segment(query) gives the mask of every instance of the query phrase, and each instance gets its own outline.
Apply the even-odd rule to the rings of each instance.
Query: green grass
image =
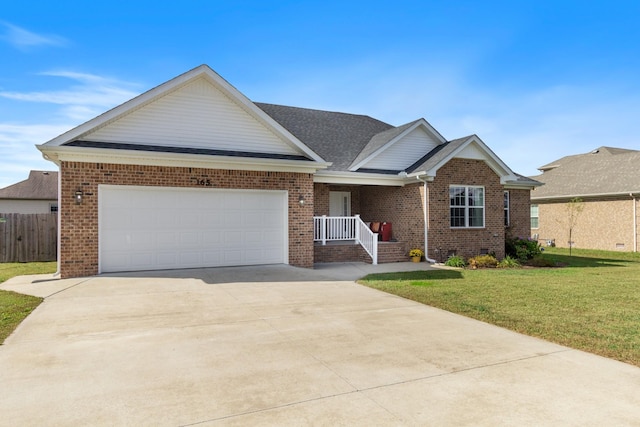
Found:
[[[563,266],[558,268],[462,270],[457,269],[369,275],[361,280],[362,284],[423,303],[567,346],[640,366],[640,253],[592,251],[573,249],[573,256],[568,257],[568,250],[553,248],[546,251],[544,256]]]
[[[42,302],[42,298],[19,294],[14,292],[0,290],[0,345],[23,320]],[[0,283],[1,283],[15,276],[24,275],[52,273],[56,271],[56,262],[47,262],[45,263],[0,263]]]

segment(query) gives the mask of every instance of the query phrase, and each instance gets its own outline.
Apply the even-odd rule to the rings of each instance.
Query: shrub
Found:
[[[497,266],[499,268],[517,268],[521,267],[521,265],[518,261],[518,260],[511,257],[507,255],[504,259],[499,262]]]
[[[493,268],[497,267],[498,263],[497,259],[491,255],[479,255],[469,259],[468,265],[473,269],[482,268]]]
[[[516,259],[520,262],[523,263],[536,257],[541,254],[541,248],[538,242],[535,240],[516,237],[517,238],[508,238],[505,242],[505,254]]]
[[[463,268],[467,265],[463,257],[456,255],[451,255],[453,256],[449,256],[449,257],[445,263],[446,266],[453,267]]]

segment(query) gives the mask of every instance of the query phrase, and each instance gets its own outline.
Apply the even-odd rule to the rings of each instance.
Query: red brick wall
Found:
[[[392,238],[406,243],[409,249],[416,248],[424,249],[424,216],[422,206],[422,184],[417,183],[401,187],[363,186],[361,190],[361,219],[366,222],[390,222],[392,226]]]
[[[510,201],[510,226],[505,230],[508,237],[521,237],[523,238],[530,237],[531,230],[530,225],[530,190],[517,190],[509,189]]]
[[[314,199],[312,174],[276,172],[245,171],[192,168],[69,162],[61,162],[61,198],[59,202],[61,239],[60,261],[61,277],[78,277],[98,274],[98,184],[154,186],[171,187],[197,187],[192,178],[209,179],[213,188],[287,190],[289,198],[289,261],[291,265],[309,268],[313,268],[313,224],[312,220]],[[83,203],[77,206],[74,201],[74,192],[80,188],[84,193]],[[302,193],[306,203],[300,207],[299,197]]]
[[[448,253],[453,252],[467,258],[477,255],[484,251],[493,252],[500,259],[504,257],[504,242],[505,236],[503,194],[504,189],[500,182],[499,176],[488,167],[484,161],[464,159],[453,159],[439,169],[433,182],[429,183],[429,198],[430,202],[429,215],[430,226],[429,233],[429,256],[438,261],[446,260]],[[478,229],[459,229],[450,227],[450,212],[449,185],[472,185],[485,187],[485,227]]]

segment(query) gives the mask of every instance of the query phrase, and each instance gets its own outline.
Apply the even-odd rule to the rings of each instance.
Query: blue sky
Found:
[[[640,12],[639,1],[421,1],[200,1],[168,2],[148,1],[110,2],[52,1],[6,2],[0,12],[0,188],[25,179],[31,169],[56,170],[34,147],[137,95],[205,62],[253,101],[370,115],[397,126],[424,116],[447,140],[475,133],[516,172],[526,175],[538,174],[537,168],[564,155],[584,153],[603,145],[640,150],[640,27],[636,22]]]

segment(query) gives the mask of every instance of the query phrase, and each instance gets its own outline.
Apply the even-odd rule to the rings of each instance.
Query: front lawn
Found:
[[[454,269],[368,275],[358,283],[426,304],[560,344],[640,366],[640,253],[591,251],[574,249],[570,258],[567,250],[551,248],[543,256],[563,266],[562,268],[461,270]]]
[[[0,290],[0,345],[23,320],[42,302],[42,298],[19,294],[14,292]],[[41,262],[39,263],[0,263],[0,283],[16,276],[22,275],[41,274],[52,273],[56,271],[56,262]]]

